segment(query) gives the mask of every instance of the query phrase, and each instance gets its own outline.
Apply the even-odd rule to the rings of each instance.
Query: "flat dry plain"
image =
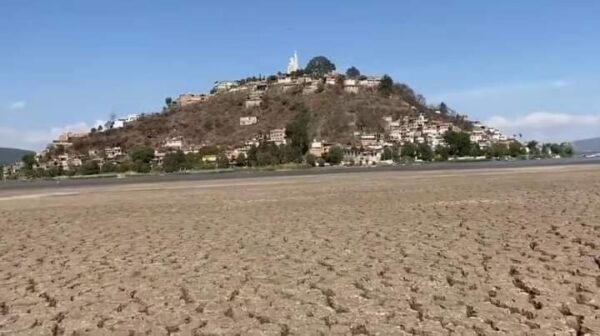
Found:
[[[115,186],[37,192],[37,196],[0,193],[0,335],[368,335],[600,335],[600,167],[557,167],[510,170],[423,172],[382,172],[298,177]]]

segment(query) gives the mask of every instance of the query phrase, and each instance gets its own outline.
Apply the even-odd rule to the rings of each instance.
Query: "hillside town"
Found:
[[[384,116],[381,121],[383,128],[378,130],[355,130],[352,134],[354,141],[350,143],[338,143],[326,138],[310,138],[304,140],[304,148],[300,148],[291,131],[285,127],[272,129],[249,138],[236,146],[223,146],[217,143],[209,144],[195,143],[182,136],[168,136],[155,148],[124,148],[117,146],[90,148],[85,152],[74,150],[78,140],[95,133],[112,132],[134,125],[143,115],[133,114],[119,119],[113,115],[108,122],[95,126],[88,132],[68,132],[60,135],[34,157],[3,168],[3,177],[18,176],[20,170],[37,171],[34,175],[47,176],[125,172],[149,172],[154,170],[170,172],[195,169],[264,166],[292,163],[310,166],[343,165],[387,165],[410,162],[457,160],[480,160],[494,158],[514,158],[526,156],[539,156],[556,157],[572,155],[572,149],[566,144],[540,144],[532,140],[525,145],[520,143],[518,135],[508,136],[493,127],[474,122],[460,126],[447,119],[458,115],[443,103],[424,112],[413,105],[406,106],[411,113],[400,117]],[[239,127],[244,128],[261,123],[260,116],[253,114],[262,104],[267,92],[276,91],[285,93],[300,90],[302,95],[316,94],[330,88],[342,89],[345,94],[356,94],[365,91],[382,93],[394,84],[389,76],[363,75],[354,66],[343,74],[334,71],[335,67],[327,67],[328,60],[324,57],[312,59],[320,66],[326,64],[316,72],[300,68],[297,52],[289,60],[286,72],[266,77],[261,76],[238,80],[217,80],[209,93],[181,93],[176,99],[166,98],[163,112],[196,104],[204,104],[221,95],[230,94],[242,94],[246,97],[243,106],[249,113],[239,118]],[[291,158],[284,153],[288,147],[300,151]],[[144,152],[143,158],[134,158]],[[259,155],[266,150],[269,155]]]

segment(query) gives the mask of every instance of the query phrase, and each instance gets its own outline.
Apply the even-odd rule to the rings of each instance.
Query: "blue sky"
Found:
[[[600,135],[600,42],[599,1],[585,0],[574,2],[546,0],[510,1],[423,1],[415,0],[393,1],[210,1],[123,0],[83,1],[2,0],[0,7],[0,145],[39,149],[53,136],[65,129],[88,128],[97,120],[106,120],[111,113],[123,116],[133,113],[159,111],[165,97],[185,92],[208,91],[214,81],[284,71],[289,57],[297,49],[303,64],[314,55],[326,55],[342,70],[354,64],[364,73],[389,74],[397,81],[407,83],[433,103],[443,102],[474,119],[492,123],[509,133],[521,132],[526,137],[550,141],[571,140]]]

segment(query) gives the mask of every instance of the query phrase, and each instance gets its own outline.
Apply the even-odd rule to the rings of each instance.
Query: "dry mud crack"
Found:
[[[120,187],[84,189],[54,197],[5,196],[0,203],[0,335],[600,335],[600,168],[588,167],[531,170],[427,173],[385,172],[243,181],[162,184],[145,187]]]

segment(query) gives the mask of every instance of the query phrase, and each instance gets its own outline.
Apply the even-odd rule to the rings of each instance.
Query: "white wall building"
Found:
[[[256,116],[248,116],[244,117],[240,117],[240,126],[247,126],[251,125],[256,124],[258,120]]]

